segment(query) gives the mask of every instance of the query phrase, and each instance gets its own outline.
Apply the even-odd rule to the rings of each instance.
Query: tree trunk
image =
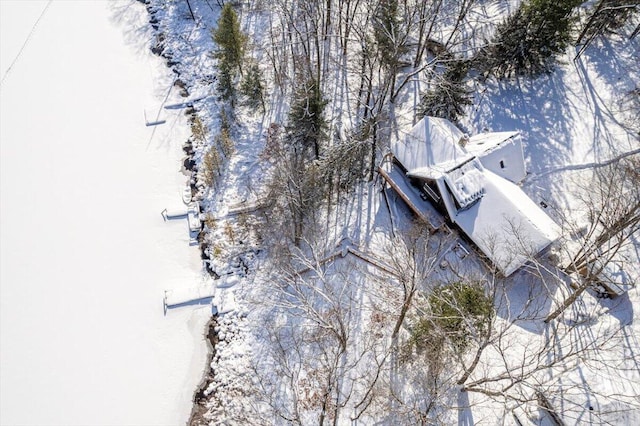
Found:
[[[369,181],[372,181],[374,179],[376,159],[377,143],[377,132],[378,126],[377,121],[374,117],[373,122],[372,136],[371,149],[370,166],[369,177]]]
[[[544,322],[547,323],[551,322],[564,312],[567,308],[573,304],[578,298],[590,285],[590,281],[587,280],[575,291],[557,308],[545,318]]]

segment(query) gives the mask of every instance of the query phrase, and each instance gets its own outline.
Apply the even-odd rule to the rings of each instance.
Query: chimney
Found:
[[[469,141],[469,135],[465,133],[464,133],[458,142],[460,146],[464,148],[467,144]]]

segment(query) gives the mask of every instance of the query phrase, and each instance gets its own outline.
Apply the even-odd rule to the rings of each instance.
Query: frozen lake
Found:
[[[0,424],[5,425],[174,425],[186,423],[191,407],[191,399],[207,359],[203,331],[211,312],[208,306],[171,310],[165,317],[162,303],[163,289],[198,286],[202,279],[198,248],[190,246],[186,221],[163,222],[160,212],[166,207],[180,206],[185,176],[180,173],[181,147],[188,134],[186,120],[178,110],[165,115],[167,123],[156,128],[145,127],[144,112],[154,117],[171,84],[172,74],[148,50],[149,33],[142,24],[146,18],[144,7],[137,2],[1,1],[0,8],[1,95],[0,118],[1,163],[0,332]]]

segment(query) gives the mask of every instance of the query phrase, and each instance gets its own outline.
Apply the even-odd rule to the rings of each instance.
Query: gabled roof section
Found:
[[[485,192],[480,201],[473,204],[467,209],[458,211],[452,219],[462,230],[501,271],[504,276],[509,276],[559,237],[559,228],[518,186],[485,169],[483,173]]]
[[[391,148],[396,158],[411,173],[414,169],[428,168],[445,163],[461,164],[473,156],[466,152],[459,144],[460,139],[465,135],[449,121],[445,119],[433,117],[423,117],[410,131],[406,138],[393,142]]]
[[[468,208],[481,198],[482,198],[485,192],[485,184],[484,171],[480,162],[475,158],[444,174],[444,178],[448,185],[460,209],[464,209]]]
[[[482,155],[492,151],[502,144],[519,135],[520,132],[512,131],[510,132],[500,132],[482,133],[471,136],[465,146],[465,150],[475,156],[482,156]]]

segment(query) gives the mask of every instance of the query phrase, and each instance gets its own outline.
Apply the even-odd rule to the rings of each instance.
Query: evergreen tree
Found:
[[[233,69],[241,70],[244,53],[247,37],[240,29],[240,23],[237,15],[230,3],[226,3],[223,8],[218,23],[218,28],[212,31],[212,36],[214,41],[220,48],[216,55],[220,59],[227,63]]]
[[[391,102],[393,102],[396,83],[396,78],[399,70],[402,55],[408,52],[408,48],[406,44],[407,31],[407,27],[406,23],[402,21],[401,13],[398,0],[380,0],[374,12],[373,27],[373,34],[380,63],[386,72],[385,78],[387,87],[391,97]]]
[[[301,85],[301,88],[295,92],[289,115],[289,123],[287,129],[289,141],[296,147],[301,147],[305,149],[313,149],[314,159],[319,159],[320,155],[320,147],[322,140],[326,138],[326,130],[328,126],[324,117],[324,109],[327,104],[327,102],[322,95],[321,91],[314,79],[309,79],[306,84]]]
[[[220,62],[218,66],[218,79],[217,88],[219,92],[222,99],[229,100],[231,101],[232,106],[235,105],[236,94],[236,90],[234,84],[234,80],[233,73],[229,66],[224,62]]]
[[[398,0],[381,0],[375,12],[373,28],[374,36],[378,49],[382,64],[388,68],[393,68],[397,67],[400,56],[407,51],[406,47],[402,45],[401,29],[403,28],[403,24],[400,18]]]
[[[442,287],[437,288],[428,296],[429,308],[427,314],[418,320],[413,328],[408,350],[414,345],[419,353],[424,353],[430,357],[440,358],[448,347],[454,354],[461,355],[467,350],[472,340],[472,336],[479,336],[485,334],[495,313],[492,300],[485,295],[483,285],[479,283],[472,283],[458,282]]]
[[[219,75],[218,87],[221,92],[223,99],[232,99],[235,95],[235,89],[233,85],[237,72],[242,73],[242,65],[247,37],[240,29],[240,23],[237,15],[230,3],[226,3],[223,8],[217,23],[217,29],[212,30],[212,38],[219,48],[213,55],[218,59]]]
[[[574,7],[580,4],[580,0],[530,0],[522,3],[514,13],[498,26],[494,39],[486,48],[481,51],[476,59],[477,67],[486,74],[492,74],[500,78],[514,75],[525,75],[534,76],[551,71],[555,63],[557,55],[562,54],[570,41],[571,20],[570,16]]]
[[[449,65],[447,70],[439,77],[441,81],[437,81],[435,87],[421,95],[421,101],[418,107],[418,117],[431,116],[445,118],[457,124],[459,117],[464,115],[463,107],[472,104],[471,97],[472,92],[467,88],[465,79],[467,74],[468,64],[463,61],[456,61]]]
[[[247,104],[253,108],[257,108],[261,105],[264,111],[264,102],[263,95],[264,89],[260,70],[257,64],[253,64],[248,70],[244,78],[240,89],[242,94],[247,97]]]

